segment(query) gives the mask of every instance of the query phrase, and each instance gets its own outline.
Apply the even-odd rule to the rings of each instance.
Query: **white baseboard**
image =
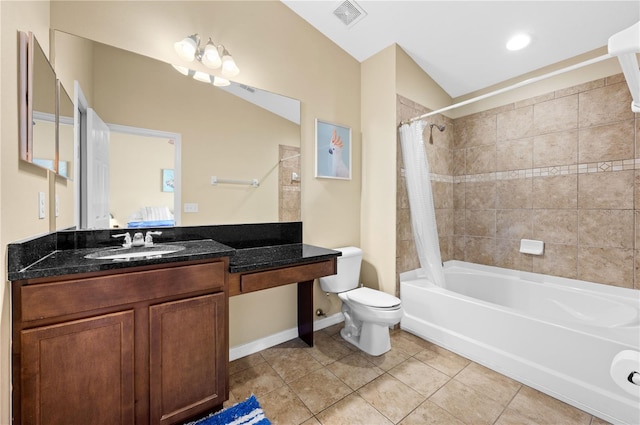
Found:
[[[296,327],[244,344],[230,348],[229,353],[229,360],[232,361],[266,349],[298,337],[298,329]],[[344,321],[344,317],[342,313],[337,313],[330,316],[314,321],[314,332],[334,325]]]

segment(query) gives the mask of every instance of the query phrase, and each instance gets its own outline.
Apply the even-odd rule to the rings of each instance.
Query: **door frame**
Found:
[[[174,148],[174,206],[173,210],[175,227],[181,225],[181,134],[177,133],[169,132],[158,130],[106,123],[111,132],[125,133],[126,134],[173,140]]]
[[[74,130],[74,150],[75,154],[74,177],[76,175],[75,194],[74,222],[77,229],[81,229],[81,224],[86,222],[86,205],[83,209],[82,185],[86,183],[86,167],[81,166],[86,160],[86,155],[81,147],[86,144],[87,133],[86,116],[89,106],[77,79],[74,83],[74,123],[79,123]],[[181,134],[157,130],[106,123],[111,131],[130,134],[168,139],[174,140],[174,218],[175,226],[181,226]],[[82,220],[82,214],[85,214],[85,221]]]

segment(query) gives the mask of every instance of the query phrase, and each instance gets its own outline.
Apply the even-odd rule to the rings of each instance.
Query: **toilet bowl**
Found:
[[[399,323],[403,315],[400,299],[384,292],[365,287],[358,287],[362,252],[358,247],[347,247],[335,249],[343,253],[337,260],[337,274],[319,279],[321,288],[325,291],[331,293],[336,293],[342,302],[342,312],[345,318],[345,325],[340,333],[344,339],[372,356],[379,356],[390,350],[390,344],[389,327]]]

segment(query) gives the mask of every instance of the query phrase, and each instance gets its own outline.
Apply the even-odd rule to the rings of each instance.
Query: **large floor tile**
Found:
[[[572,406],[529,387],[523,386],[508,407],[521,415],[539,424],[550,424],[554,423],[571,424],[583,424],[588,425],[591,421],[591,415]]]
[[[305,350],[309,352],[315,359],[323,365],[327,365],[341,359],[346,356],[354,353],[354,350],[347,346],[349,343],[340,338],[341,339],[334,338],[329,334],[321,332],[317,332],[314,337],[314,347],[307,347]]]
[[[428,400],[427,400],[412,412],[399,423],[401,425],[463,425],[465,424],[450,414],[450,413]]]
[[[503,406],[506,406],[513,398],[521,387],[522,384],[483,366],[476,363],[471,363],[460,372],[454,379],[497,401]]]
[[[390,425],[394,424],[356,393],[353,393],[338,402],[317,415],[317,419],[324,425]]]
[[[285,385],[283,380],[269,364],[265,362],[249,368],[230,376],[230,391],[237,401],[241,401],[253,394],[259,397]]]
[[[385,416],[393,422],[397,423],[406,416],[424,401],[426,397],[422,395],[397,379],[390,375],[384,374],[358,390],[358,394]]]
[[[431,348],[423,350],[416,354],[414,357],[451,377],[454,376],[467,366],[470,362],[469,360],[452,352],[433,345]]]
[[[492,424],[499,416],[504,409],[499,403],[484,395],[460,383],[455,380],[451,380],[431,397],[430,400],[456,417],[465,423],[471,425],[477,425]]]
[[[449,381],[450,377],[439,371],[414,358],[410,358],[404,362],[389,371],[388,373],[426,397],[430,396]]]
[[[345,357],[328,365],[327,368],[351,388],[351,389],[356,390],[384,373],[384,371],[369,361],[366,357],[359,353],[353,353]]]
[[[316,414],[353,392],[350,388],[328,370],[324,368],[322,368],[298,380],[289,383],[289,385],[306,406],[315,414]]]
[[[284,386],[260,398],[259,402],[265,413],[265,415],[274,425],[281,424],[285,425],[294,424],[299,424],[313,417],[313,414],[298,397],[292,389],[287,386]]]
[[[272,367],[287,383],[300,378],[316,370],[322,368],[322,364],[315,359],[305,348],[281,348],[267,351],[262,355]]]
[[[380,356],[373,356],[363,353],[369,361],[386,372],[411,357],[410,355],[392,346],[391,350],[384,354]]]

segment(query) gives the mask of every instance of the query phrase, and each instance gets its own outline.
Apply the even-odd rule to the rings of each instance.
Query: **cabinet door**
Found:
[[[224,293],[209,295],[156,305],[150,307],[150,415],[152,424],[174,424],[222,404],[225,400],[228,353],[226,337],[226,306]]]
[[[22,383],[21,392],[23,424],[105,424],[132,424],[134,420],[134,387],[133,310],[21,331],[22,357]]]

